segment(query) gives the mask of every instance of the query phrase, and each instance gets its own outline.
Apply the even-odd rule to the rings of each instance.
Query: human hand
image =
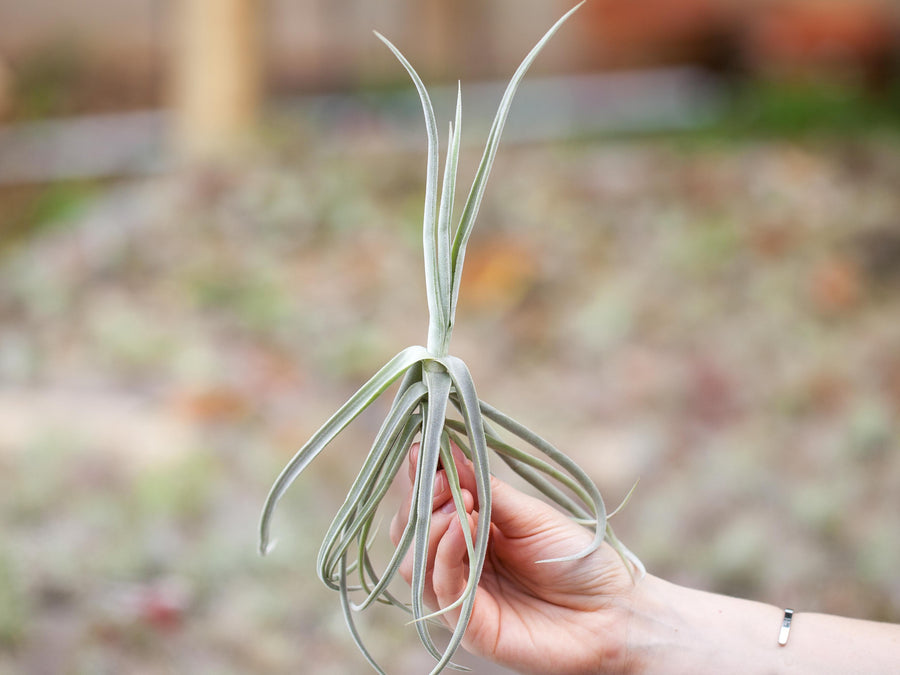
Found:
[[[800,613],[786,647],[775,641],[784,611],[773,605],[691,589],[648,575],[635,584],[616,553],[606,544],[587,556],[566,562],[536,563],[585,550],[593,534],[553,508],[492,476],[491,536],[485,563],[463,645],[472,652],[522,673],[537,675],[595,675],[676,674],[804,672],[827,674],[862,672],[880,675],[897,672],[900,626],[814,613]],[[436,473],[424,600],[435,610],[449,607],[465,589],[468,568],[466,544],[444,470]],[[469,526],[473,532],[478,518],[472,463],[454,446],[453,453],[461,484]],[[396,544],[408,519],[411,500],[407,498],[391,524],[391,537]],[[408,583],[411,579],[412,561],[409,555],[399,570]],[[452,627],[459,616],[453,609],[439,616]],[[410,477],[414,477],[418,447],[410,452]]]
[[[606,544],[585,557],[563,562],[537,563],[585,550],[593,539],[592,533],[549,505],[521,492],[492,476],[491,538],[471,617],[463,642],[465,649],[523,673],[564,675],[618,673],[627,671],[627,633],[636,586],[616,553]],[[465,588],[468,572],[467,548],[446,475],[442,469],[436,475],[424,597],[427,604],[435,610],[451,606]],[[473,465],[456,446],[453,450],[470,527],[473,532],[478,515]],[[412,498],[410,494],[392,521],[390,535],[396,545],[409,516]],[[399,570],[408,583],[412,576],[412,558],[409,554]],[[418,446],[410,451],[409,478],[415,477]],[[460,613],[456,609],[440,615],[449,626],[454,625]]]

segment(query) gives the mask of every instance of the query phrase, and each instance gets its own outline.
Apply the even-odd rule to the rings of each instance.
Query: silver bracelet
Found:
[[[784,610],[784,614],[778,638],[778,645],[784,646],[787,642],[789,635],[794,610],[787,608]]]

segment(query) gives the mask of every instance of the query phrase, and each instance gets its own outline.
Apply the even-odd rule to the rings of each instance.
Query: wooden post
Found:
[[[11,110],[13,106],[13,77],[11,71],[1,56],[0,59],[0,122],[2,122],[7,112]]]
[[[173,72],[174,140],[176,153],[181,159],[190,161],[216,159],[233,156],[247,147],[259,120],[262,92],[261,53],[261,0],[175,0],[174,28],[175,34]]]

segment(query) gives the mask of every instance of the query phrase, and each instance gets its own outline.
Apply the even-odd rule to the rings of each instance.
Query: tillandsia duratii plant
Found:
[[[424,112],[428,142],[423,237],[429,326],[426,346],[411,346],[401,351],[356,392],[297,452],[275,481],[264,506],[260,526],[260,552],[269,551],[269,527],[276,504],[295,479],[344,428],[398,380],[402,380],[391,407],[344,502],[327,531],[317,558],[318,576],[325,585],[339,592],[349,632],[367,660],[380,674],[384,672],[365,647],[352,616],[376,602],[391,604],[411,614],[420,640],[437,661],[432,673],[458,667],[450,661],[467,628],[489,541],[491,505],[489,449],[511,469],[583,525],[594,530],[593,542],[583,551],[540,562],[548,564],[587,556],[606,540],[618,552],[632,573],[643,574],[643,565],[614,536],[600,492],[588,475],[573,461],[530,429],[478,398],[472,377],[464,361],[449,354],[465,253],[515,91],[539,51],[580,4],[557,21],[522,61],[505,90],[488,136],[486,146],[456,227],[451,229],[460,145],[461,96],[458,92],[438,198],[439,150],[435,116],[430,98],[417,72],[393,44],[376,32],[409,73],[418,92]],[[445,470],[466,541],[469,568],[466,588],[453,606],[428,615],[423,601],[435,475],[440,466]],[[377,510],[416,439],[421,443],[409,517],[398,543],[385,568],[379,572],[369,553]],[[452,457],[451,443],[457,445],[474,464],[478,513],[474,536],[469,529],[460,483]],[[436,615],[458,607],[460,614],[445,649],[436,648],[429,627]],[[388,588],[412,549],[411,603],[401,602]],[[451,407],[460,412],[461,420],[448,416]],[[500,429],[513,438],[504,441]]]

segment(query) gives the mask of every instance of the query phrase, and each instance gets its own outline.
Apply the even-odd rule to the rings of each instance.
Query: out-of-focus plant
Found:
[[[356,392],[293,457],[276,480],[265,503],[260,524],[260,552],[269,551],[269,527],[276,504],[295,479],[344,428],[398,379],[402,380],[388,414],[347,497],[327,531],[317,559],[318,575],[325,585],[339,592],[348,627],[361,652],[378,672],[383,672],[366,648],[355,626],[353,614],[377,602],[388,603],[411,613],[420,641],[437,660],[433,674],[453,665],[450,660],[461,641],[469,621],[488,545],[491,509],[489,448],[515,472],[595,534],[592,543],[583,551],[540,562],[547,564],[586,556],[607,540],[633,572],[644,573],[640,561],[618,541],[611,528],[600,492],[588,475],[573,461],[530,429],[478,398],[472,377],[465,363],[449,353],[465,253],[515,91],[539,51],[580,4],[563,16],[542,38],[517,68],[500,102],[479,167],[455,229],[451,231],[461,130],[461,92],[458,96],[440,186],[438,136],[431,100],[417,72],[393,44],[376,32],[409,73],[419,93],[425,117],[428,142],[423,236],[429,324],[426,346],[411,346],[401,351]],[[451,607],[428,615],[423,601],[435,475],[441,465],[446,472],[457,513],[467,539],[469,570],[466,588],[453,606],[461,611],[445,650],[436,648],[429,629],[430,620]],[[422,442],[413,487],[413,505],[399,542],[384,569],[379,572],[369,554],[377,509],[416,439]],[[451,454],[451,442],[459,446],[473,462],[479,515],[473,537],[469,529],[459,481]],[[410,604],[402,602],[388,590],[410,548],[413,556]],[[461,421],[448,416],[451,406],[461,413]],[[500,429],[514,437],[510,443],[502,439]],[[358,604],[351,600],[354,593],[363,596]]]

